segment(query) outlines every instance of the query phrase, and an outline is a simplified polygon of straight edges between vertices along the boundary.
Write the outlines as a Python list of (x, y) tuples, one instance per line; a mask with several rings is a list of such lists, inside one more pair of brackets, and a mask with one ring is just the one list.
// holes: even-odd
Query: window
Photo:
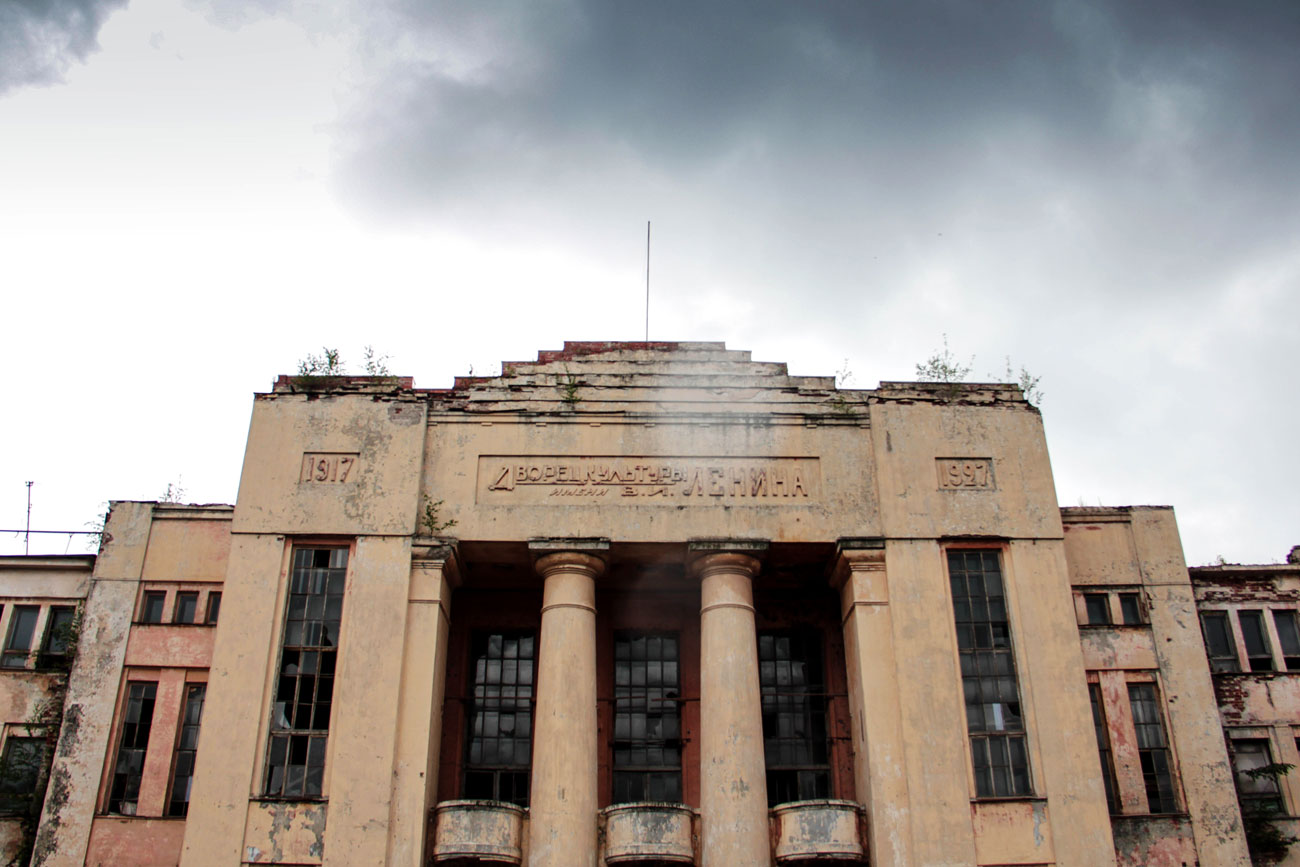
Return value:
[(676, 634), (617, 633), (614, 640), (615, 658), (613, 769), (613, 804), (639, 801), (680, 802), (682, 798), (680, 715), (679, 641)]
[(1268, 739), (1231, 739), (1231, 746), (1235, 780), (1242, 812), (1245, 816), (1276, 815), (1283, 813), (1283, 805), (1276, 775), (1267, 772), (1274, 767)]
[(161, 591), (146, 591), (144, 594), (140, 620), (141, 623), (154, 624), (163, 623), (163, 611), (166, 597), (166, 593)]
[(1088, 625), (1107, 625), (1111, 623), (1109, 603), (1109, 595), (1105, 593), (1088, 593), (1084, 595)]
[(759, 632), (758, 648), (767, 787), (770, 806), (793, 801), (830, 797), (830, 746), (821, 636), (814, 630)]
[(122, 721), (118, 751), (110, 793), (108, 812), (126, 815), (135, 815), (152, 722), (157, 686), (156, 682), (133, 681), (128, 683), (126, 708)]
[(209, 625), (215, 625), (218, 621), (221, 603), (222, 593), (217, 591), (213, 591), (208, 594), (207, 609), (205, 619), (205, 623)]
[(1120, 593), (1119, 598), (1123, 625), (1140, 625), (1145, 623), (1139, 593)]
[(1242, 610), (1238, 614), (1242, 637), (1251, 672), (1265, 672), (1274, 670), (1274, 663), (1270, 646), (1265, 631), (1262, 612)]
[(266, 796), (292, 798), (317, 797), (323, 794), (324, 770), (348, 552), (342, 548), (302, 548), (294, 550), (279, 670), (272, 714), (264, 788)]
[(1272, 612), (1279, 642), (1283, 656), (1286, 670), (1291, 671), (1300, 670), (1300, 630), (1297, 626), (1297, 615), (1295, 611), (1287, 610), (1276, 610)]
[(1238, 672), (1240, 667), (1227, 612), (1206, 612), (1201, 615), (1201, 619), (1211, 671), (1216, 672)]
[(528, 803), (535, 651), (535, 635), (531, 632), (495, 632), (474, 635), (472, 648), (473, 688), (468, 719), (469, 725), (463, 781), (463, 796), (467, 798), (498, 800), (526, 807)]
[(195, 592), (177, 592), (176, 600), (172, 623), (183, 624), (191, 624), (195, 622), (195, 616), (197, 612), (199, 594)]
[(991, 550), (949, 550), (948, 563), (977, 797), (1011, 797), (1031, 794), (1027, 750), (998, 551)]
[(1130, 683), (1128, 687), (1129, 697), (1137, 739), (1138, 752), (1145, 785), (1150, 813), (1171, 813), (1177, 810), (1172, 781), (1170, 755), (1155, 685), (1151, 683)]
[(40, 806), (35, 802), (46, 757), (46, 739), (42, 737), (22, 737), (11, 735), (6, 739), (3, 753), (0, 757), (0, 815), (32, 815)]
[(69, 649), (75, 628), (75, 608), (71, 606), (52, 606), (48, 615), (42, 651), (39, 660), (40, 668), (66, 668), (69, 663)]
[(0, 654), (0, 667), (9, 668), (24, 668), (31, 649), (40, 608), (34, 605), (15, 605), (12, 610), (9, 630), (3, 654)]
[(1112, 815), (1120, 812), (1116, 793), (1117, 787), (1109, 740), (1109, 736), (1099, 684), (1090, 682), (1088, 685), (1091, 703), (1092, 714), (1099, 752), (1105, 792), (1108, 806)]
[(194, 770), (197, 742), (206, 690), (206, 684), (190, 684), (187, 688), (176, 751), (171, 789), (167, 815), (176, 817), (187, 816)]

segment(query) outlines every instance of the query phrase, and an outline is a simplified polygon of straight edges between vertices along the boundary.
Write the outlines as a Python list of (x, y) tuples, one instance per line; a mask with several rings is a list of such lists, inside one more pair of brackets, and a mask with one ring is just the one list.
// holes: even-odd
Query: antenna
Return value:
[(25, 555), (29, 554), (30, 534), (31, 500), (31, 492), (34, 481), (26, 481), (27, 495), (27, 508), (24, 553)]
[(645, 314), (645, 341), (648, 342), (649, 326), (650, 288), (650, 251), (651, 223), (648, 219), (647, 223), (646, 246), (646, 291)]

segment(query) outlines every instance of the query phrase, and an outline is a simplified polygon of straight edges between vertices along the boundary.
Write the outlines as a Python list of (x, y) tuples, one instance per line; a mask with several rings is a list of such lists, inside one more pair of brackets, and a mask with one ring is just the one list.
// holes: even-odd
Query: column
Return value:
[(884, 545), (883, 540), (841, 540), (832, 579), (834, 586), (840, 591), (853, 746), (856, 795), (869, 811), (870, 862), (879, 865), (912, 864), (908, 787)]
[(701, 581), (701, 683), (700, 687), (702, 867), (754, 867), (771, 863), (760, 689), (752, 582), (761, 565), (753, 555), (766, 549), (766, 543), (735, 544), (749, 550), (703, 550), (691, 565)]
[(425, 849), (429, 812), (435, 801), (438, 780), (451, 592), (460, 582), (457, 556), (452, 545), (413, 550), (408, 596), (405, 644), (402, 666), (402, 682), (398, 713), (397, 749), (393, 773), (387, 863), (393, 867), (420, 867), (427, 863)]
[(586, 550), (558, 550), (564, 543), (531, 543), (530, 548), (541, 555), (535, 567), (545, 581), (538, 656), (537, 691), (530, 798), (529, 867), (596, 867), (597, 831), (598, 746), (597, 741), (595, 579), (604, 571), (604, 561)]

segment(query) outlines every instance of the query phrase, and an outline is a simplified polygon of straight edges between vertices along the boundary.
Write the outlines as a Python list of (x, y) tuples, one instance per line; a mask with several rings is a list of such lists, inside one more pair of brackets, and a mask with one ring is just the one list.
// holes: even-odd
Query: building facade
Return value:
[[(31, 845), (33, 864), (338, 865), (514, 864), (567, 867), (625, 864), (1132, 865), (1250, 864), (1232, 770), (1293, 758), (1300, 700), (1235, 717), (1231, 760), (1216, 710), (1267, 704), (1249, 690), (1285, 692), (1299, 587), (1286, 585), (1265, 628), (1275, 664), (1265, 687), (1205, 650), (1198, 616), (1216, 599), (1202, 570), (1189, 574), (1169, 508), (1063, 509), (1057, 504), (1040, 415), (1013, 386), (907, 382), (851, 391), (711, 343), (579, 343), (439, 390), (394, 377), (282, 377), (255, 404), (235, 506), (114, 502), (98, 557), (50, 597), (6, 583), (5, 621), (37, 606), (23, 665), (39, 668), (38, 638), (66, 597), (76, 611), (74, 653), (60, 717), (41, 730), (52, 749), (5, 738), (53, 762), (30, 785), (46, 791)], [(1230, 616), (1240, 671), (1263, 661), (1238, 613)], [(1285, 773), (1260, 803), (1295, 809)]]

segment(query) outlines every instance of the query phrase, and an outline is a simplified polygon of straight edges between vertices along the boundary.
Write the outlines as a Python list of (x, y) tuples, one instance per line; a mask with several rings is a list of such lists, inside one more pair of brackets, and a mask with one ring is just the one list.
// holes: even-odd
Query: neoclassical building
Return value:
[[(733, 867), (780, 864), (967, 865), (1240, 865), (1250, 863), (1233, 776), (1194, 591), (1170, 508), (1060, 508), (1039, 413), (1012, 385), (883, 382), (876, 390), (845, 390), (713, 343), (569, 343), (530, 362), (504, 363), (501, 376), (458, 378), (451, 389), (422, 389), (400, 377), (283, 377), (255, 400), (237, 501), (233, 506), (114, 502), (97, 559), (66, 563), (0, 562), (5, 647), (0, 702), (15, 757), (44, 755), (51, 764), (10, 787), (39, 823), (1, 825), (12, 851), (29, 844), (34, 864), (531, 865), (538, 867), (675, 864)], [(55, 687), (63, 714), (40, 720), (7, 697), (38, 676), (57, 622), (68, 623), (70, 670)], [(57, 572), (61, 583), (47, 594), (40, 576)]]

